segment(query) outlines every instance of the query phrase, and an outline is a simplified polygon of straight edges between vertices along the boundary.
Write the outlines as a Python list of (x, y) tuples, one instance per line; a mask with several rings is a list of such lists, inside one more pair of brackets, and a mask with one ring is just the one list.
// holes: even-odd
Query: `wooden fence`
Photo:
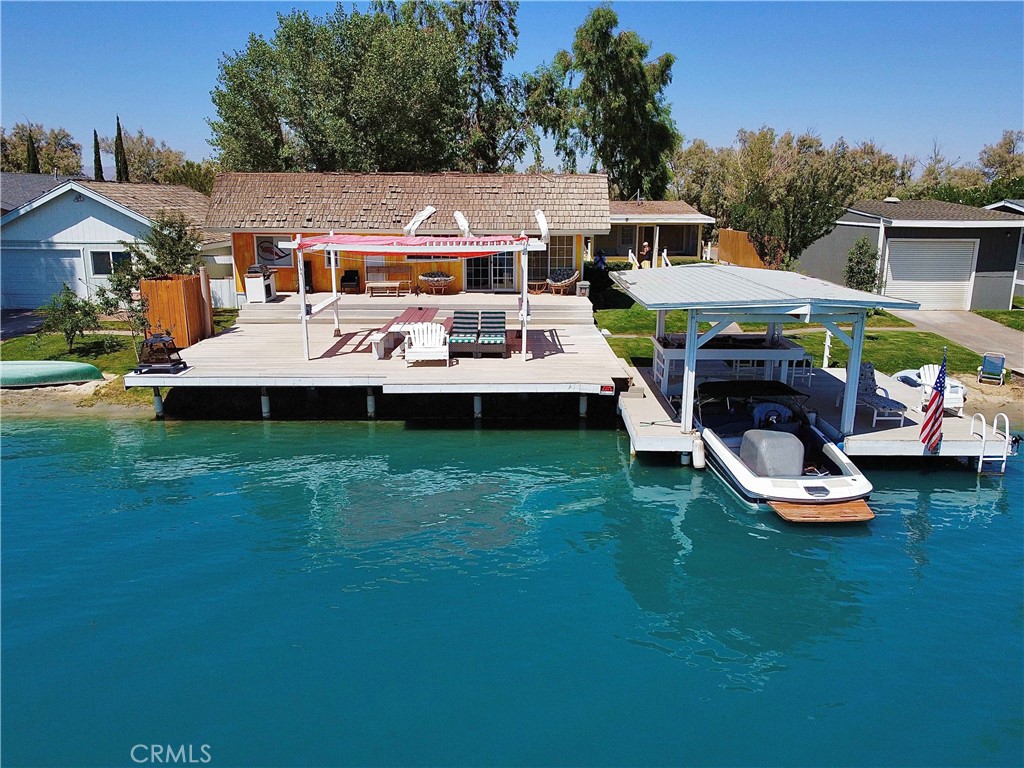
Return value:
[(766, 269), (758, 256), (745, 231), (741, 231), (722, 228), (718, 232), (719, 237), (718, 260), (739, 266)]
[(189, 346), (204, 338), (204, 305), (200, 277), (196, 275), (171, 275), (164, 279), (144, 280), (140, 284), (140, 292), (148, 301), (148, 317), (152, 333), (162, 333), (165, 329), (170, 330), (177, 347), (182, 348)]

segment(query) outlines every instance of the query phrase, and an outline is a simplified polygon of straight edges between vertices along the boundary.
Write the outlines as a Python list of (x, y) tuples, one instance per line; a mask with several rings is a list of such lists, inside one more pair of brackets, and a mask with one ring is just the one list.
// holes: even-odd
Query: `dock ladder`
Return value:
[[(987, 472), (1003, 474), (1005, 470), (1007, 458), (1011, 451), (1011, 445), (1016, 446), (1010, 432), (1008, 418), (1005, 414), (1000, 412), (995, 415), (993, 419), (991, 437), (989, 437), (987, 421), (984, 415), (976, 412), (972, 417), (971, 424), (971, 435), (981, 440), (982, 450), (978, 458), (977, 470), (979, 474)], [(1002, 423), (1002, 429), (998, 426)]]

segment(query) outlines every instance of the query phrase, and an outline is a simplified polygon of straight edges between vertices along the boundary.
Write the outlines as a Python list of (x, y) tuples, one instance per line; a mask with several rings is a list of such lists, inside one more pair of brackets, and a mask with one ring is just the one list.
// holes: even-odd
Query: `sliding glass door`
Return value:
[(510, 291), (515, 289), (515, 253), (502, 253), (489, 256), (467, 259), (466, 266), (466, 290), (471, 291)]

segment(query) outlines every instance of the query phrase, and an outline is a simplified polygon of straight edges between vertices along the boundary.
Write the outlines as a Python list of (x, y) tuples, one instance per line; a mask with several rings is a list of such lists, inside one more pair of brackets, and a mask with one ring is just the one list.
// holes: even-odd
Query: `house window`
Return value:
[(634, 226), (619, 226), (620, 236), (620, 244), (624, 246), (632, 246), (636, 243), (634, 239), (636, 230)]
[(531, 251), (528, 256), (528, 279), (533, 280), (542, 280), (548, 277), (552, 271), (562, 269), (574, 269), (575, 259), (574, 236), (552, 236), (546, 251)]
[(122, 251), (92, 251), (91, 254), (93, 274), (97, 276), (108, 276), (112, 274), (113, 266), (130, 261), (127, 253)]

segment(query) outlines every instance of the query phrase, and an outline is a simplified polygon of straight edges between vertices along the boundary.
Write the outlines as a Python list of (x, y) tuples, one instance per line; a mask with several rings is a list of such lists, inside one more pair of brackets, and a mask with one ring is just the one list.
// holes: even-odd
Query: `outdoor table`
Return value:
[[(697, 362), (711, 360), (731, 362), (742, 361), (762, 361), (765, 368), (764, 379), (772, 380), (776, 364), (780, 368), (779, 380), (786, 381), (789, 363), (804, 359), (806, 352), (802, 346), (785, 337), (780, 337), (777, 346), (766, 344), (764, 334), (720, 334), (708, 343), (697, 350)], [(673, 361), (684, 361), (686, 356), (685, 343), (685, 334), (669, 334), (666, 338), (654, 338), (655, 377), (658, 382), (668, 377)]]
[(436, 307), (415, 307), (404, 310), (401, 314), (394, 318), (369, 337), (372, 351), (377, 359), (384, 359), (387, 349), (394, 346), (386, 343), (390, 338), (391, 334), (403, 333), (412, 324), (432, 321), (439, 311)]

